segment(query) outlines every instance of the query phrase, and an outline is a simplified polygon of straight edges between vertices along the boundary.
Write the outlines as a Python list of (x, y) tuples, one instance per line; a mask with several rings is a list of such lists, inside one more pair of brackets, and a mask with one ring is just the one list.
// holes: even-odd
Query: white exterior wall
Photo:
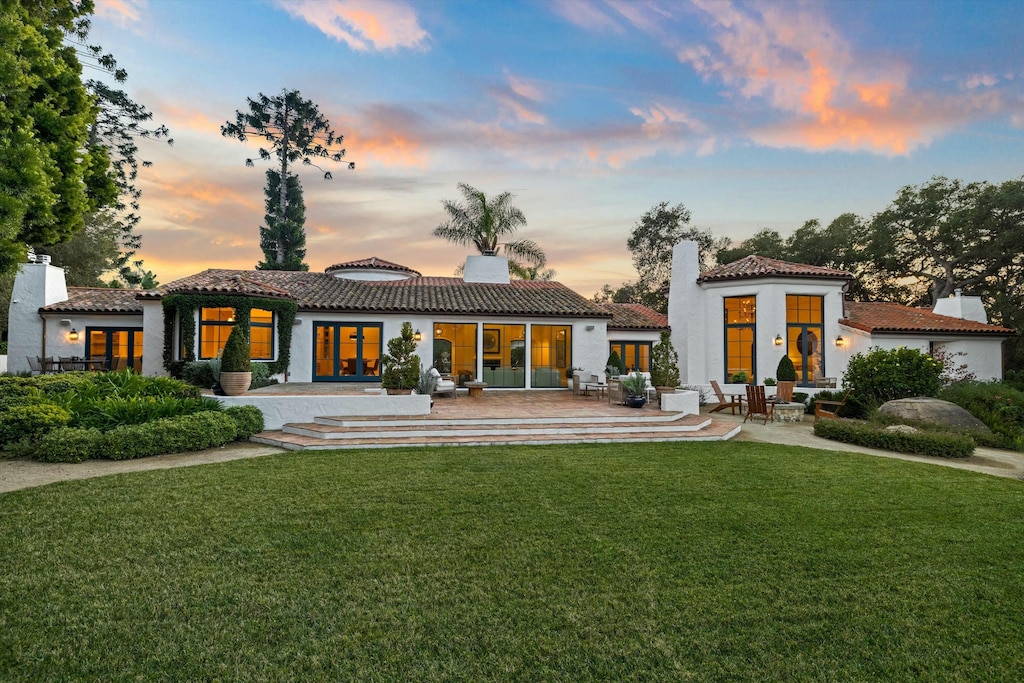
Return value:
[[(54, 312), (44, 314), (46, 331), (46, 352), (43, 357), (79, 356), (84, 358), (87, 354), (86, 346), (87, 340), (86, 327), (115, 327), (138, 328), (144, 326), (143, 316), (122, 314), (100, 314), (64, 313)], [(79, 338), (73, 342), (69, 337), (72, 328), (78, 332)], [(148, 336), (144, 341), (144, 353), (148, 340)], [(65, 319), (71, 322), (64, 324)]]
[[(44, 338), (44, 334), (55, 334), (56, 330), (44, 330), (44, 323), (39, 313), (40, 307), (67, 300), (68, 294), (63, 269), (43, 262), (21, 264), (13, 286), (9, 313), (8, 370), (13, 373), (29, 372), (27, 356), (48, 356), (56, 353)], [(61, 341), (58, 333), (54, 340)]]
[(963, 357), (955, 357), (951, 359), (955, 368), (966, 363), (968, 371), (973, 373), (978, 381), (999, 381), (1003, 378), (1002, 345), (1002, 339), (989, 340), (965, 339), (936, 342), (936, 347), (942, 349), (947, 355), (965, 353)]
[(140, 302), (143, 310), (141, 322), (144, 328), (142, 373), (145, 375), (158, 376), (167, 374), (164, 365), (164, 323), (163, 306), (159, 300), (146, 300)]
[(679, 357), (680, 380), (682, 385), (707, 383), (706, 363), (708, 320), (708, 308), (704, 292), (696, 280), (699, 275), (699, 264), (697, 243), (683, 240), (674, 247), (668, 309), (668, 317), (673, 345)]

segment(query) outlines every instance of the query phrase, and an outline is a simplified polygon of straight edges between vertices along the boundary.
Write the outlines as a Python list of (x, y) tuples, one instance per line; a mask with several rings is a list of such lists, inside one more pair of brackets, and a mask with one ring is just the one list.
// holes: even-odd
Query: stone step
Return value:
[(415, 436), (390, 432), (375, 432), (363, 433), (355, 437), (341, 440), (287, 433), (280, 431), (264, 432), (251, 437), (251, 441), (293, 450), (323, 450), (369, 448), (384, 448), (408, 446), (476, 446), (605, 443), (679, 442), (728, 440), (740, 432), (741, 426), (720, 421), (713, 421), (697, 431), (652, 431), (640, 429), (616, 432), (607, 431), (588, 433), (564, 432), (549, 434), (529, 433), (522, 430), (501, 434), (470, 435), (450, 432), (425, 436)]
[(584, 422), (555, 419), (538, 420), (525, 424), (515, 424), (505, 420), (445, 420), (369, 421), (349, 422), (348, 426), (325, 424), (319, 421), (312, 423), (291, 423), (283, 427), (283, 433), (331, 440), (352, 439), (374, 436), (428, 437), (445, 435), (480, 436), (584, 434), (614, 434), (641, 430), (650, 433), (672, 433), (701, 431), (713, 422), (709, 417), (676, 415), (674, 419), (645, 422), (627, 421), (596, 422), (592, 419)]
[(638, 425), (668, 423), (698, 416), (690, 416), (680, 413), (658, 413), (653, 415), (640, 414), (636, 415), (594, 416), (574, 416), (515, 418), (439, 418), (431, 416), (413, 416), (401, 418), (381, 418), (369, 416), (355, 417), (314, 417), (313, 422), (320, 425), (350, 428), (356, 428), (373, 425), (383, 428), (418, 426), (425, 423), (457, 427), (484, 425), (491, 425), (499, 421), (505, 425), (540, 425), (557, 424), (588, 425), (596, 423), (611, 425)]

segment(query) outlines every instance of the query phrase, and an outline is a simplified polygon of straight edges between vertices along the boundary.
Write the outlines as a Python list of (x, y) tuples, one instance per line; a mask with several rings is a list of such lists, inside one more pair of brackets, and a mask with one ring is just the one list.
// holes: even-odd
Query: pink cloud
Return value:
[(414, 8), (406, 3), (392, 0), (276, 0), (276, 4), (294, 17), (302, 19), (333, 39), (343, 42), (355, 51), (390, 50), (402, 48), (425, 48), (429, 35), (420, 25)]
[(141, 18), (141, 11), (146, 7), (146, 0), (96, 0), (95, 6), (96, 14), (101, 17), (111, 20), (123, 26), (133, 23), (139, 22)]

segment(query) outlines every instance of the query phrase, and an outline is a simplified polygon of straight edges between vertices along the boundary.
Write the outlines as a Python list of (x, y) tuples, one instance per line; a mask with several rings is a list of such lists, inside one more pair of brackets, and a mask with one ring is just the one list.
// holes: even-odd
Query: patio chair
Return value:
[(840, 401), (815, 400), (815, 417), (814, 421), (817, 422), (819, 418), (823, 417), (831, 419), (838, 419), (838, 412), (846, 402), (852, 391), (851, 389), (848, 389)]
[(770, 420), (774, 421), (774, 403), (767, 401), (765, 394), (765, 387), (762, 385), (747, 385), (746, 390), (748, 406), (747, 407), (747, 413), (744, 422), (753, 417), (763, 419), (763, 424), (766, 424)]
[(85, 371), (85, 365), (78, 357), (66, 357), (62, 356), (59, 357), (61, 370), (65, 372), (70, 371)]
[(716, 380), (711, 380), (710, 384), (718, 400), (718, 405), (710, 410), (711, 413), (722, 411), (727, 408), (731, 409), (731, 414), (736, 415), (736, 408), (740, 408), (742, 414), (742, 397), (731, 397), (727, 399), (722, 389)]
[(787, 381), (778, 381), (777, 384), (776, 395), (778, 402), (783, 402), (788, 403), (792, 402), (792, 398), (795, 386), (795, 381)]
[(453, 398), (457, 398), (456, 384), (454, 380), (442, 378), (439, 371), (435, 368), (431, 368), (429, 372), (435, 379), (435, 386), (432, 395), (445, 394), (451, 394)]
[(35, 357), (27, 356), (27, 360), (30, 367), (30, 371), (32, 375), (37, 375), (43, 373), (42, 361), (39, 357)]
[(128, 366), (127, 357), (118, 356), (113, 358), (113, 362), (111, 368), (112, 371), (117, 372), (126, 370)]
[(625, 393), (623, 390), (620, 379), (616, 378), (608, 378), (608, 402), (621, 405), (625, 403)]

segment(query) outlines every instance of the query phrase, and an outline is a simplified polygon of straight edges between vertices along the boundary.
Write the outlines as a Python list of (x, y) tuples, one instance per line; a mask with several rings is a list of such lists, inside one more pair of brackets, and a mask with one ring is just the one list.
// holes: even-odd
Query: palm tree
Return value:
[(451, 218), (433, 230), (432, 235), (462, 246), (475, 246), (481, 255), (496, 255), (503, 245), (505, 251), (513, 260), (525, 262), (539, 269), (546, 264), (546, 256), (538, 244), (528, 239), (501, 241), (515, 233), (518, 228), (526, 225), (526, 219), (521, 210), (511, 204), (514, 195), (506, 191), (488, 200), (483, 192), (465, 183), (459, 183), (458, 187), (466, 203), (443, 199), (442, 205)]

